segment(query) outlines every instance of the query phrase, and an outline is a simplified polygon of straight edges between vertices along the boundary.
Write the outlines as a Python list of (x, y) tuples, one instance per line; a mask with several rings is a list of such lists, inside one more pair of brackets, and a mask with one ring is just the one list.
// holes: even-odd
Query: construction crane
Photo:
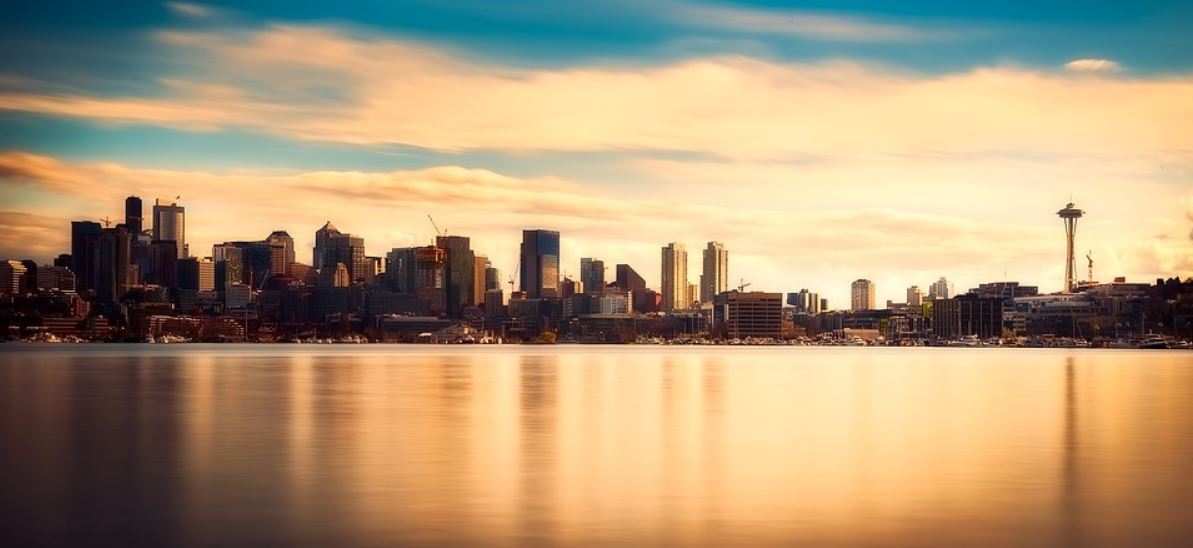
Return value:
[(515, 280), (517, 276), (520, 269), (520, 260), (516, 267), (514, 273), (510, 276), (507, 283), (510, 285), (510, 290), (511, 296), (514, 291), (515, 284)]
[(437, 236), (447, 236), (448, 232), (445, 230), (441, 230), (440, 228), (434, 220), (432, 216), (428, 212), (427, 216), (431, 223), (435, 231)]
[(1092, 250), (1088, 251), (1086, 256), (1088, 263), (1087, 281), (1091, 283), (1094, 281), (1093, 272), (1093, 267)]
[(109, 228), (111, 224), (111, 220), (110, 218), (105, 216), (105, 217), (99, 219), (100, 221), (104, 223), (105, 228)]
[(743, 280), (745, 279), (739, 279), (739, 284), (737, 287), (738, 292), (744, 292), (744, 289), (752, 285), (751, 283), (748, 283)]

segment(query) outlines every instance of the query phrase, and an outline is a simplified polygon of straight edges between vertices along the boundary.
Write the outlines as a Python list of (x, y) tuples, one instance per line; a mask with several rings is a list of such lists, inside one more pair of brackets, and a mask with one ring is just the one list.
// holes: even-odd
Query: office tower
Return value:
[(821, 312), (821, 300), (818, 294), (802, 288), (799, 292), (788, 294), (787, 302), (794, 308), (797, 313), (814, 314)]
[(915, 285), (913, 285), (906, 290), (906, 302), (908, 306), (918, 308), (922, 306), (924, 298), (924, 294), (922, 290)]
[(347, 266), (342, 263), (338, 263), (333, 267), (327, 266), (320, 270), (319, 286), (325, 288), (342, 288), (351, 286), (351, 278)]
[(463, 307), (473, 303), (473, 286), (475, 278), (475, 254), (470, 248), (470, 238), (462, 236), (436, 236), (436, 246), (444, 250), (446, 254), (445, 282), (447, 306), (450, 315), (459, 315)]
[(1076, 208), (1074, 203), (1068, 203), (1065, 207), (1057, 212), (1058, 216), (1063, 220), (1065, 226), (1066, 244), (1065, 278), (1063, 282), (1064, 293), (1070, 293), (1076, 284), (1075, 262), (1074, 251), (1075, 235), (1077, 220), (1083, 216), (1083, 210)]
[(327, 268), (334, 270), (337, 264), (344, 264), (353, 282), (363, 282), (367, 280), (371, 266), (366, 258), (364, 242), (363, 238), (346, 233), (342, 233), (328, 222), (315, 233), (314, 263), (312, 267), (320, 269)]
[(929, 292), (929, 299), (933, 300), (942, 299), (947, 299), (952, 298), (955, 294), (953, 284), (944, 277), (941, 277), (939, 280), (930, 285)]
[(386, 254), (386, 268), (385, 279), (390, 290), (399, 293), (414, 293), (415, 253), (416, 248), (411, 247), (407, 248), (395, 248)]
[(502, 284), (499, 269), (491, 266), (486, 266), (485, 271), (485, 291), (496, 290), (502, 290)]
[(272, 270), (273, 274), (281, 274), (290, 275), (290, 265), (296, 262), (296, 252), (293, 238), (284, 230), (273, 231), (264, 241), (274, 246), (280, 246), (282, 249), (281, 256), (275, 260)]
[(820, 301), (820, 306), (819, 311), (821, 312), (825, 312), (829, 311), (828, 303), (827, 298), (821, 298)]
[(446, 290), (446, 276), (447, 254), (445, 250), (436, 246), (427, 246), (414, 249), (413, 292), (432, 315), (441, 315), (447, 313)]
[(581, 282), (587, 292), (599, 292), (605, 285), (605, 269), (603, 261), (592, 258), (581, 258), (580, 272)]
[(720, 336), (727, 338), (764, 337), (779, 338), (782, 333), (782, 294), (778, 293), (732, 291), (719, 294), (713, 301), (713, 317), (714, 331)]
[(125, 225), (131, 236), (134, 239), (143, 232), (143, 206), (141, 198), (134, 196), (128, 196), (125, 201)]
[(150, 258), (149, 263), (150, 267), (147, 277), (148, 282), (169, 288), (176, 287), (177, 281), (177, 246), (175, 242), (153, 240), (150, 245)]
[(728, 276), (728, 252), (720, 242), (708, 242), (707, 246), (703, 251), (703, 267), (700, 279), (700, 303), (712, 303), (714, 296), (727, 290)]
[(472, 301), (470, 304), (477, 306), (483, 305), (487, 289), (486, 271), (490, 266), (490, 262), (487, 257), (478, 255), (474, 257), (473, 274)]
[(312, 267), (316, 269), (323, 268), (326, 264), (325, 256), (328, 254), (330, 243), (332, 237), (342, 233), (328, 221), (327, 221), (324, 226), (315, 232), (315, 245), (313, 251)]
[(851, 310), (871, 310), (875, 309), (875, 287), (872, 281), (864, 279), (858, 279), (853, 282), (851, 286)]
[(582, 282), (573, 279), (569, 277), (565, 277), (561, 283), (561, 297), (565, 298), (584, 293), (584, 286)]
[(619, 290), (629, 292), (631, 296), (634, 310), (638, 312), (644, 312), (646, 303), (646, 285), (645, 281), (632, 267), (627, 264), (617, 264), (615, 268), (616, 276), (614, 284)]
[(37, 280), (39, 268), (37, 262), (32, 259), (26, 259), (18, 261), (24, 266), (26, 270), (20, 281), (20, 284), (23, 291), (32, 292), (37, 289)]
[(96, 256), (96, 246), (103, 227), (98, 223), (89, 221), (72, 221), (71, 226), (72, 238), (71, 249), (72, 269), (76, 276), (77, 287), (80, 292), (95, 288)]
[(0, 263), (0, 293), (17, 294), (24, 290), (22, 282), (28, 270), (22, 262), (14, 260), (7, 260)]
[(178, 260), (178, 289), (201, 291), (215, 291), (215, 263), (210, 260), (190, 257)]
[(670, 311), (688, 308), (687, 298), (688, 294), (688, 278), (687, 273), (688, 259), (685, 245), (673, 242), (662, 248), (661, 273), (661, 291), (663, 299), (662, 305), (663, 311)]
[(520, 290), (526, 293), (527, 298), (556, 298), (560, 296), (560, 232), (541, 229), (533, 230), (523, 230), (520, 258)]
[(96, 256), (95, 287), (97, 302), (112, 303), (117, 302), (127, 292), (129, 284), (130, 254), (130, 235), (122, 226), (121, 228), (103, 228), (97, 241)]
[(231, 243), (213, 245), (212, 258), (214, 263), (215, 291), (225, 291), (228, 286), (235, 284), (241, 284), (245, 282), (243, 250)]
[(685, 300), (688, 308), (696, 307), (699, 303), (699, 288), (697, 284), (693, 283), (688, 283), (686, 298)]
[(38, 270), (37, 275), (36, 288), (45, 291), (51, 290), (74, 291), (76, 287), (75, 276), (68, 267), (48, 265), (42, 265)]
[(184, 258), (188, 255), (185, 240), (185, 208), (173, 202), (167, 205), (162, 205), (158, 199), (153, 207), (153, 241), (173, 241), (177, 248), (177, 258)]

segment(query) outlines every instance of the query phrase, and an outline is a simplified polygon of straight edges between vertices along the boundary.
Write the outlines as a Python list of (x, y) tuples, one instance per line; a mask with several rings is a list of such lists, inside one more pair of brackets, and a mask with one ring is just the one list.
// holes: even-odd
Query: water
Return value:
[(232, 346), (2, 346), (0, 352), (0, 513), (5, 544), (381, 546), (394, 544), (577, 545), (617, 544), (951, 546), (1189, 546), (1193, 532), (1193, 353), (1098, 350), (831, 348)]

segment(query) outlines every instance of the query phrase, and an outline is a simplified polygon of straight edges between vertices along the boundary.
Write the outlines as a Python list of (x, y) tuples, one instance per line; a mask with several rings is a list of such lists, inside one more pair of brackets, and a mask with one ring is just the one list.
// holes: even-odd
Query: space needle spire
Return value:
[(1074, 203), (1070, 202), (1062, 209), (1057, 212), (1058, 216), (1064, 221), (1066, 238), (1066, 268), (1064, 282), (1064, 293), (1070, 293), (1076, 285), (1075, 272), (1074, 240), (1075, 236), (1077, 219), (1081, 218), (1084, 214), (1083, 210), (1076, 208)]

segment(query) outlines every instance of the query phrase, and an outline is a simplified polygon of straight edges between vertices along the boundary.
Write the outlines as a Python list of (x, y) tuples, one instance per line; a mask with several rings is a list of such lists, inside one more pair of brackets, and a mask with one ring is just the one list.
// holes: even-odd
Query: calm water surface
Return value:
[(694, 545), (1045, 546), (1193, 546), (1193, 353), (1100, 350), (767, 348), (252, 346), (0, 346), (0, 511), (5, 545), (237, 545), (378, 546), (399, 544), (568, 545), (683, 544)]

